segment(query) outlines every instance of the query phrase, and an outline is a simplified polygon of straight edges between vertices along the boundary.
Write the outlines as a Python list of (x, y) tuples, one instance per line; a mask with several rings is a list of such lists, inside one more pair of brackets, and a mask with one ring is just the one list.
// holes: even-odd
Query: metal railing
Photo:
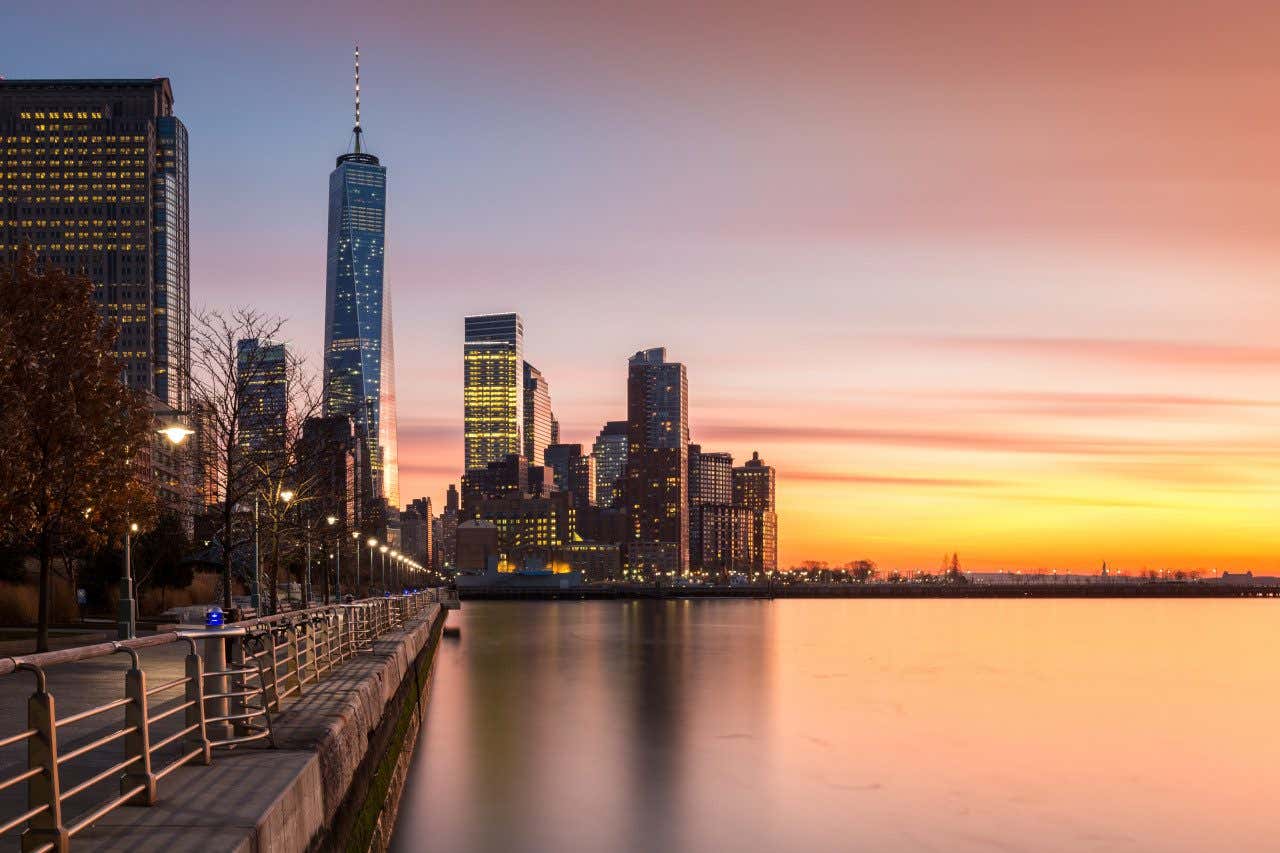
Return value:
[[(224, 628), (179, 630), (130, 640), (92, 645), (27, 656), (0, 658), (0, 677), (27, 671), (35, 676), (35, 692), (28, 698), (25, 730), (0, 739), (0, 755), (25, 744), (26, 768), (16, 772), (0, 771), (0, 794), (26, 782), (26, 807), (8, 819), (0, 815), (0, 836), (22, 827), (21, 849), (27, 853), (67, 852), (74, 837), (122, 805), (149, 806), (157, 801), (159, 781), (187, 763), (212, 764), (214, 749), (231, 749), (258, 742), (274, 748), (272, 719), (285, 699), (300, 696), (354, 656), (372, 651), (374, 639), (399, 628), (440, 598), (436, 590), (313, 608), (245, 621)], [(122, 696), (68, 715), (58, 715), (48, 676), (50, 668), (121, 653), (129, 655)], [(138, 652), (175, 643), (187, 644), (182, 676), (149, 686)], [(59, 743), (75, 729), (109, 720), (104, 729), (78, 733), (81, 741), (69, 749)], [(107, 782), (118, 782), (110, 796), (102, 794)]]

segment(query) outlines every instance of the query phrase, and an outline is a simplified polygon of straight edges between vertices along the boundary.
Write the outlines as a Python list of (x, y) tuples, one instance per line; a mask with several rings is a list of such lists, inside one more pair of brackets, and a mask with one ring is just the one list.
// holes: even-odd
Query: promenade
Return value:
[[(272, 746), (266, 739), (213, 751), (211, 766), (195, 760), (175, 767), (158, 781), (153, 806), (121, 805), (88, 822), (70, 838), (70, 851), (198, 851), (305, 850), (330, 836), (336, 825), (351, 833), (355, 822), (336, 819), (362, 769), (379, 765), (373, 740), (388, 714), (398, 714), (395, 699), (419, 694), (415, 687), (420, 657), (428, 657), (443, 622), (440, 604), (429, 603), (370, 638), (368, 644), (307, 682), (305, 662), (299, 690), (285, 690), (288, 679), (282, 677), (279, 710), (271, 715)], [(121, 700), (130, 660), (128, 653), (47, 667), (47, 692), (56, 698), (57, 734), (59, 756), (74, 758), (59, 766), (64, 827), (77, 825), (125, 785), (116, 772), (72, 795), (76, 787), (117, 766), (128, 753), (123, 738), (77, 755), (79, 749), (103, 741), (121, 730), (121, 711), (110, 711), (77, 721), (74, 715)], [(191, 738), (182, 734), (188, 719), (179, 710), (185, 695), (178, 689), (157, 692), (149, 707), (151, 760), (157, 774), (190, 752)], [(140, 649), (137, 656), (149, 690), (183, 679), (189, 643), (178, 641)], [(0, 738), (11, 736), (27, 718), (27, 704), (36, 684), (32, 672), (14, 672), (0, 679)], [(8, 822), (28, 809), (27, 784), (14, 784), (0, 792), (0, 822)], [(27, 769), (27, 750), (17, 742), (0, 752), (0, 780), (10, 780)], [(21, 825), (0, 837), (0, 848), (20, 849)], [(354, 818), (364, 800), (362, 789), (349, 803)], [(314, 656), (318, 661), (326, 653), (317, 637)], [(210, 739), (216, 739), (217, 723), (209, 722)]]

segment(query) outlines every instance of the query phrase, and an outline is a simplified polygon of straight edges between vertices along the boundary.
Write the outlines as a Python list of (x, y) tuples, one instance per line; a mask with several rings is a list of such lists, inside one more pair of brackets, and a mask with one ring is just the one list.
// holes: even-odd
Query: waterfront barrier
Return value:
[[(375, 639), (405, 628), (407, 623), (440, 601), (435, 590), (311, 608), (203, 630), (196, 628), (167, 631), (152, 636), (0, 659), (0, 685), (27, 673), (35, 678), (35, 690), (27, 697), (25, 726), (20, 713), (7, 715), (17, 732), (0, 736), (0, 810), (0, 837), (21, 829), (20, 846), (27, 853), (67, 853), (76, 837), (123, 806), (155, 806), (159, 801), (159, 782), (185, 765), (213, 765), (215, 752), (276, 744), (276, 721), (284, 699), (297, 701), (328, 679), (340, 664), (373, 651)], [(70, 714), (59, 714), (50, 675), (76, 670), (57, 691), (78, 699), (91, 696), (89, 706)], [(129, 656), (119, 689), (108, 688), (115, 671), (87, 670), (73, 666), (119, 654)], [(150, 686), (138, 654), (145, 649), (167, 653), (165, 678)], [(13, 769), (14, 752), (25, 746), (25, 767)], [(13, 795), (25, 783), (25, 806), (15, 805)], [(72, 747), (62, 745), (73, 732)]]

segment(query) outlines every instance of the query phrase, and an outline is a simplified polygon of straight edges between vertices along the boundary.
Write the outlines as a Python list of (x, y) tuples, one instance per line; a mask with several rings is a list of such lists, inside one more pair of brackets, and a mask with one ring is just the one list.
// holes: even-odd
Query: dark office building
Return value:
[(149, 392), (170, 410), (189, 410), (190, 315), (188, 143), (186, 127), (173, 114), (173, 95), (168, 78), (100, 80), (0, 80), (0, 255), (12, 260), (27, 242), (42, 262), (87, 275), (94, 284), (94, 298), (103, 316), (119, 325), (117, 345), (129, 386)]
[(304, 423), (297, 453), (299, 480), (308, 494), (308, 514), (316, 519), (335, 518), (334, 533), (345, 548), (351, 530), (358, 526), (360, 470), (360, 455), (353, 418), (345, 415), (309, 418)]
[(458, 526), (460, 522), (460, 509), (459, 492), (455, 484), (450, 484), (447, 489), (445, 505), (440, 515), (440, 539), (437, 546), (438, 556), (438, 571), (455, 571), (457, 567), (456, 552)]
[(545, 450), (544, 457), (546, 466), (552, 470), (553, 490), (566, 492), (571, 490), (571, 473), (574, 460), (582, 456), (582, 444), (551, 444)]
[(628, 379), (628, 457), (626, 477), (626, 504), (629, 510), (634, 540), (639, 547), (628, 548), (629, 553), (639, 555), (633, 562), (629, 557), (629, 571), (634, 575), (638, 570), (686, 572), (689, 562), (688, 468), (688, 446), (689, 442), (687, 373), (683, 364), (667, 362), (665, 349), (658, 348), (638, 352), (630, 359)]
[(511, 498), (521, 499), (528, 496), (529, 489), (528, 464), (524, 457), (516, 454), (510, 454), (501, 460), (489, 463), (485, 468), (468, 471), (463, 477), (462, 494), (462, 511), (467, 518), (474, 518), (481, 502), (488, 499)]

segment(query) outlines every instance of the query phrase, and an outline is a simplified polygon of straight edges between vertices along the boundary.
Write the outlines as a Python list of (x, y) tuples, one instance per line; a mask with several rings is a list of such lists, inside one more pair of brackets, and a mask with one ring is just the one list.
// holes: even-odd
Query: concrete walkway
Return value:
[[(289, 701), (273, 719), (277, 748), (253, 747), (215, 751), (213, 766), (187, 765), (160, 781), (157, 804), (150, 807), (121, 807), (72, 838), (71, 851), (234, 851), (301, 850), (332, 819), (364, 754), (365, 742), (429, 634), (440, 608), (434, 604), (402, 630), (376, 640), (373, 651), (346, 661), (319, 683), (306, 686), (304, 695)], [(51, 668), (50, 685), (60, 716), (121, 697), (128, 655)], [(28, 674), (15, 674), (0, 680), (0, 738), (20, 730), (34, 679)], [(186, 643), (175, 643), (143, 651), (142, 664), (151, 685), (182, 676)], [(120, 727), (123, 714), (114, 710), (59, 732), (64, 750)], [(25, 809), (25, 787), (20, 785), (0, 793), (0, 822)], [(122, 759), (122, 748), (112, 746), (98, 760), (74, 769), (82, 780)], [(14, 746), (1, 758), (0, 778), (25, 767), (25, 747)], [(183, 727), (181, 713), (156, 726), (153, 741)], [(113, 779), (92, 787), (88, 801), (98, 804), (112, 795)], [(77, 803), (63, 814), (68, 825), (89, 808)], [(0, 839), (0, 844), (16, 844), (17, 831)], [(158, 769), (172, 760), (172, 756), (155, 761)]]

